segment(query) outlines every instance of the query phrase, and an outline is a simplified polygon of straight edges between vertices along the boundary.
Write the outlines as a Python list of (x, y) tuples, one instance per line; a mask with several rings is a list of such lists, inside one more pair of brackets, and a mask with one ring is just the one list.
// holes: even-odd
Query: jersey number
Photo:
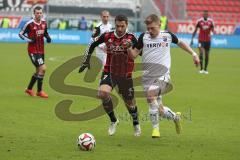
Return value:
[(40, 58), (37, 60), (39, 64), (40, 65), (44, 63), (42, 58)]

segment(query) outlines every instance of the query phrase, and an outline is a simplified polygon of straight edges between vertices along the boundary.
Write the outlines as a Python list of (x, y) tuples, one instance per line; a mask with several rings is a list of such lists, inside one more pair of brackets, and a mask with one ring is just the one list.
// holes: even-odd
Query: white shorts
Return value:
[(101, 60), (103, 66), (104, 66), (106, 62), (107, 54), (104, 52), (102, 52), (96, 51), (96, 57)]
[(166, 76), (162, 76), (158, 78), (152, 79), (144, 79), (143, 77), (143, 83), (144, 91), (146, 92), (150, 91), (154, 91), (154, 90), (158, 93), (160, 94), (158, 95), (163, 95), (169, 92), (173, 89), (173, 86), (170, 81), (170, 76), (168, 75), (164, 75)]

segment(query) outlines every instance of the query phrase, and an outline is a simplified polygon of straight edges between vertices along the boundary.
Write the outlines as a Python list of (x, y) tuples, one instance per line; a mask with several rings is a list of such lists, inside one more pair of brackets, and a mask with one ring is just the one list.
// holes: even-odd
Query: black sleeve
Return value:
[(178, 39), (176, 35), (171, 32), (168, 31), (168, 32), (171, 36), (172, 38), (172, 43), (177, 44), (179, 40)]
[(19, 37), (24, 40), (27, 39), (29, 39), (25, 34), (30, 32), (30, 24), (25, 24), (24, 26), (19, 33)]
[(137, 40), (135, 36), (133, 36), (132, 41), (132, 48), (135, 48), (137, 44)]
[(48, 31), (48, 30), (47, 26), (44, 31), (44, 37), (49, 38), (50, 38)]
[(142, 33), (139, 37), (137, 42), (135, 46), (133, 47), (136, 48), (139, 50), (141, 50), (143, 47), (143, 38), (145, 33)]
[(100, 35), (100, 26), (96, 27), (95, 26), (94, 31), (92, 35), (92, 38), (95, 38)]
[(91, 57), (91, 55), (93, 52), (95, 48), (96, 47), (102, 43), (106, 42), (105, 41), (105, 33), (101, 35), (96, 41), (92, 41), (89, 45), (90, 46), (86, 49), (84, 57), (84, 62), (89, 62)]

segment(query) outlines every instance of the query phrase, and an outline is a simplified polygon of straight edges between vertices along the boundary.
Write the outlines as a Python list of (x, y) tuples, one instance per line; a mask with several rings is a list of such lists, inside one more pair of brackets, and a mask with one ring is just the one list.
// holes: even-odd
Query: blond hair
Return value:
[(156, 23), (160, 23), (160, 21), (159, 17), (155, 14), (150, 14), (152, 15), (147, 16), (144, 22), (146, 25), (150, 24), (154, 22)]

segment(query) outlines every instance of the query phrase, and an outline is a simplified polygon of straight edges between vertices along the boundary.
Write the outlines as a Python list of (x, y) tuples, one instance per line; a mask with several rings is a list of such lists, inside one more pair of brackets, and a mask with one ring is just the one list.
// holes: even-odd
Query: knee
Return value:
[(133, 107), (135, 107), (135, 100), (124, 100), (125, 104), (126, 107), (130, 109)]
[(147, 95), (147, 101), (148, 103), (152, 103), (156, 100), (155, 96), (149, 95)]
[(43, 66), (40, 66), (38, 70), (38, 74), (43, 75), (45, 74), (46, 70), (47, 69), (45, 65), (41, 65)]
[(98, 97), (99, 98), (102, 100), (110, 99), (109, 98), (110, 96), (108, 92), (100, 91), (99, 90)]

